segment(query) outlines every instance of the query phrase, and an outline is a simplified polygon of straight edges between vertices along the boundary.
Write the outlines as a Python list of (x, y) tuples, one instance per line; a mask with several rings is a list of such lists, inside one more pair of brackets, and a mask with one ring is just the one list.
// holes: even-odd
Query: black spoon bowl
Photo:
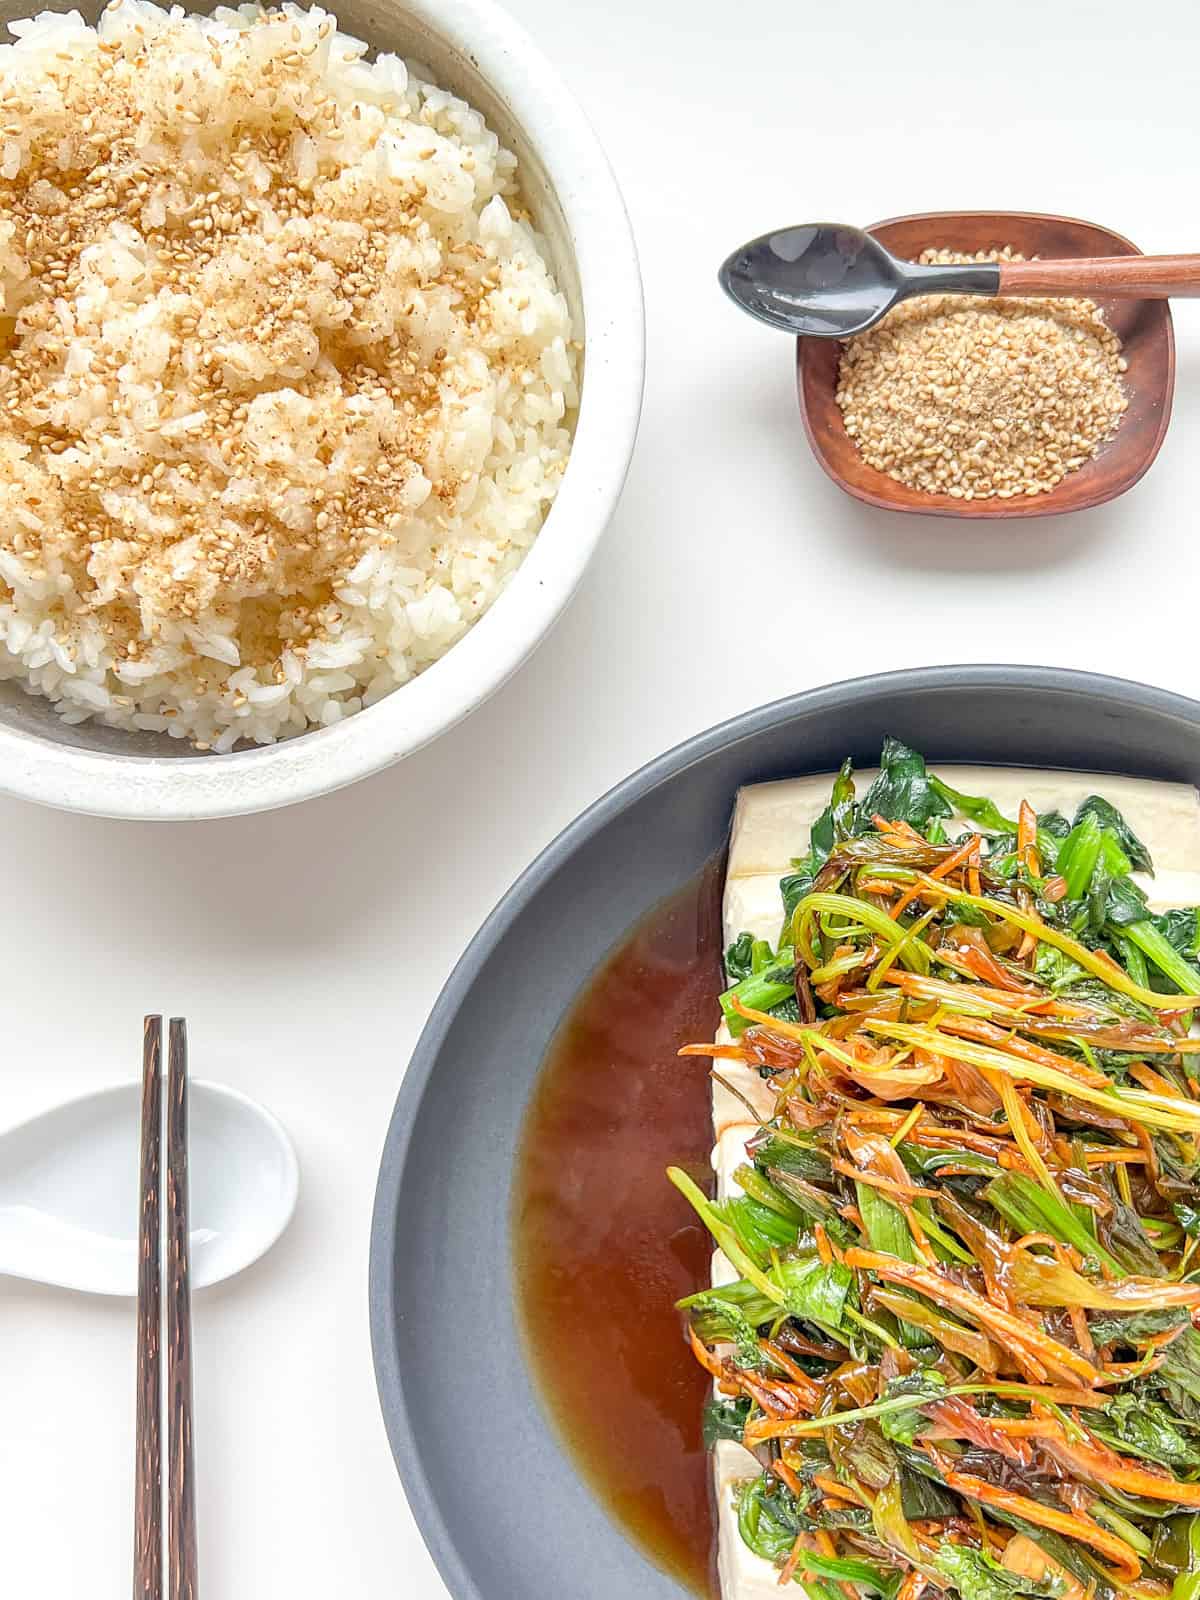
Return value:
[(999, 290), (1000, 270), (997, 264), (922, 265), (896, 257), (866, 231), (842, 224), (806, 224), (773, 231), (745, 244), (728, 257), (718, 273), (721, 285), (738, 306), (756, 319), (793, 336), (843, 339), (871, 328), (897, 303), (914, 295), (951, 293), (995, 296)]

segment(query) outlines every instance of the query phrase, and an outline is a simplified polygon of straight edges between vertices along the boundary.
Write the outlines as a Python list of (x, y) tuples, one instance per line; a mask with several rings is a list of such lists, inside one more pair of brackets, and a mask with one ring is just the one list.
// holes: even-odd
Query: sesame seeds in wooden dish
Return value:
[[(837, 395), (844, 346), (833, 340), (800, 339), (797, 353), (800, 408), (808, 441), (825, 473), (850, 495), (876, 507), (919, 514), (979, 518), (1045, 516), (1098, 506), (1129, 490), (1149, 468), (1159, 450), (1168, 425), (1174, 388), (1174, 344), (1171, 315), (1167, 301), (1098, 301), (1104, 320), (1121, 341), (1122, 380), (1128, 405), (1119, 424), (1095, 455), (1043, 492), (964, 498), (914, 487), (869, 464), (848, 431)], [(1057, 258), (1140, 254), (1131, 241), (1098, 225), (1059, 216), (1001, 212), (927, 213), (887, 221), (868, 230), (897, 255), (915, 259), (931, 247), (969, 254), (1009, 249), (1024, 257)]]

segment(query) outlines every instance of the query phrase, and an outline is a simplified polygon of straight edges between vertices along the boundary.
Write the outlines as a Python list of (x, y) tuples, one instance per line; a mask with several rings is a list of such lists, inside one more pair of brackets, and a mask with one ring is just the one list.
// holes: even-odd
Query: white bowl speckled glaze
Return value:
[[(162, 735), (131, 735), (89, 724), (74, 728), (62, 723), (45, 700), (27, 695), (15, 684), (0, 684), (0, 792), (62, 808), (105, 816), (145, 820), (207, 819), (282, 806), (349, 784), (408, 755), (457, 723), (502, 684), (544, 637), (575, 589), (615, 506), (629, 463), (639, 419), (644, 371), (644, 326), (641, 286), (633, 237), (617, 184), (594, 132), (552, 67), (519, 27), (491, 0), (352, 0), (333, 7), (344, 30), (428, 66), (435, 81), (470, 100), (518, 157), (525, 198), (548, 245), (558, 279), (584, 329), (585, 363), (581, 405), (571, 458), (557, 499), (527, 559), (492, 608), (437, 664), (390, 696), (330, 728), (225, 756), (199, 755)], [(44, 9), (33, 0), (0, 0), (0, 23)], [(92, 19), (101, 7), (94, 1), (79, 8)]]

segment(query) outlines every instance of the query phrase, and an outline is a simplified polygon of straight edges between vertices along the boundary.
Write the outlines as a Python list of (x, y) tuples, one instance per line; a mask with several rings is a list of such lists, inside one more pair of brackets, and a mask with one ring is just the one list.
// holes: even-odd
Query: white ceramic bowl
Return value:
[[(481, 112), (518, 158), (525, 198), (546, 241), (560, 284), (584, 330), (585, 352), (581, 406), (571, 458), (557, 498), (528, 557), (492, 608), (439, 662), (393, 694), (331, 728), (223, 756), (197, 754), (164, 736), (128, 734), (98, 726), (67, 727), (46, 702), (0, 683), (0, 792), (86, 813), (133, 819), (199, 819), (283, 806), (349, 784), (411, 753), (456, 723), (502, 684), (543, 638), (575, 589), (615, 506), (630, 461), (640, 410), (644, 369), (644, 326), (640, 278), (630, 225), (613, 174), (591, 127), (550, 64), (502, 8), (486, 0), (349, 0), (332, 6), (346, 31), (429, 66), (434, 80), (464, 97)], [(0, 22), (46, 8), (35, 0), (0, 0)], [(92, 19), (101, 7), (93, 0), (79, 7)]]

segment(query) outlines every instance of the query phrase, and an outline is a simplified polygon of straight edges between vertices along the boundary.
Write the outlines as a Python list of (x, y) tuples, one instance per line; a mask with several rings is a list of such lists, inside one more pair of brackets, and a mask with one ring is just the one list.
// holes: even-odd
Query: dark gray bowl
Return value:
[(1089, 769), (1200, 783), (1200, 703), (1112, 678), (1028, 667), (938, 667), (867, 678), (818, 689), (748, 713), (685, 743), (627, 779), (570, 825), (519, 879), (476, 936), (440, 996), (404, 1077), (384, 1151), (374, 1214), (370, 1267), (370, 1316), (378, 1386), (390, 1440), (415, 1517), (454, 1600), (671, 1600), (683, 1592), (629, 1544), (581, 1480), (551, 1430), (529, 1379), (512, 1312), (509, 1205), (519, 1125), (546, 1046), (585, 978), (641, 913), (693, 876), (724, 839), (735, 789), (748, 782), (835, 768), (847, 754), (869, 765), (889, 731), (940, 760)]

